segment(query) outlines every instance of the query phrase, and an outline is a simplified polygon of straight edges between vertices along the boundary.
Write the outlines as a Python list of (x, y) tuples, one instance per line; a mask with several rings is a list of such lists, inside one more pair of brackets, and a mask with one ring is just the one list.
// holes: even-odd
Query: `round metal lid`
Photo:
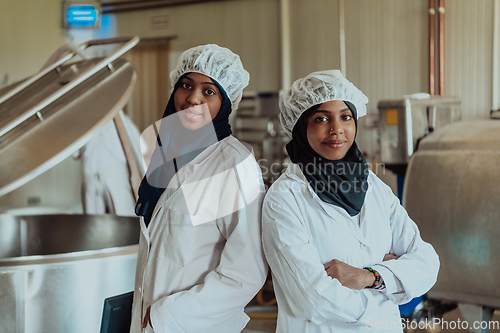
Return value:
[[(0, 95), (0, 196), (12, 191), (62, 161), (87, 142), (92, 132), (112, 119), (123, 107), (131, 95), (136, 79), (136, 72), (131, 64), (122, 59), (118, 59), (81, 81), (82, 74), (86, 73), (100, 63), (102, 64), (103, 59), (95, 58), (65, 65), (59, 65), (20, 91), (2, 101), (2, 95)], [(21, 84), (17, 83), (1, 91), (6, 92)], [(59, 92), (71, 85), (73, 87), (59, 96)], [(55, 100), (47, 102), (49, 96), (58, 96)]]
[(470, 149), (479, 150), (500, 150), (500, 120), (485, 118), (479, 118), (477, 119), (469, 119), (455, 122), (439, 128), (421, 140), (417, 151), (430, 150), (466, 150)]

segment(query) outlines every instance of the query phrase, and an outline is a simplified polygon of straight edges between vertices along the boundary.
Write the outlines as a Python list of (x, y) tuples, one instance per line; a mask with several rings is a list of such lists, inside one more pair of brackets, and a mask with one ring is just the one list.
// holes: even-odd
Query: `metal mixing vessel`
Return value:
[(447, 125), (431, 133), (421, 141), (419, 148), (411, 157), (406, 176), (403, 198), (408, 213), (418, 226), (423, 239), (433, 245), (440, 258), (441, 265), (437, 282), (427, 295), (433, 299), (457, 303), (463, 312), (492, 313), (493, 308), (500, 309), (500, 290), (498, 286), (498, 277), (500, 273), (500, 186), (500, 121), (491, 119), (470, 119)]
[[(133, 290), (139, 234), (139, 220), (135, 217), (72, 215), (49, 215), (27, 216), (0, 215), (0, 333), (79, 333), (98, 332), (101, 324), (102, 311), (105, 298)], [(93, 58), (67, 64), (76, 52), (64, 53), (50, 65), (26, 80), (0, 90), (0, 195), (10, 192), (65, 159), (89, 140), (93, 132), (114, 118), (119, 133), (121, 119), (118, 114), (130, 97), (136, 80), (136, 72), (132, 65), (119, 57), (139, 42), (137, 37), (88, 41), (78, 46), (83, 50), (89, 46), (116, 43), (124, 44), (106, 58)], [(127, 156), (126, 135), (121, 140)]]
[(0, 332), (52, 333), (57, 332), (98, 332), (100, 327), (104, 298), (130, 291), (133, 287), (139, 234), (138, 218), (113, 216), (65, 215), (22, 216), (0, 215)]

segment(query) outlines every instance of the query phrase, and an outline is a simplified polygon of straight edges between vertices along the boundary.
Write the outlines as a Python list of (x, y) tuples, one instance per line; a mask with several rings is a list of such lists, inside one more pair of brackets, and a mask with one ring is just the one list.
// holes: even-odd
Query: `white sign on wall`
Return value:
[(164, 30), (169, 28), (170, 24), (170, 19), (168, 15), (159, 15), (157, 16), (153, 16), (149, 17), (148, 24), (149, 30)]

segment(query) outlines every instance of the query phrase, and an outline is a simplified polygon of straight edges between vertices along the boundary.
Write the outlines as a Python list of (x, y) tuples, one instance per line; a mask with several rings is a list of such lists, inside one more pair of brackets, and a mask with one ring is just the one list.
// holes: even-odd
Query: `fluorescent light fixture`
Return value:
[(66, 28), (98, 28), (100, 16), (99, 9), (96, 5), (92, 4), (84, 4), (80, 3), (76, 4), (71, 4), (67, 3), (64, 7), (64, 20)]

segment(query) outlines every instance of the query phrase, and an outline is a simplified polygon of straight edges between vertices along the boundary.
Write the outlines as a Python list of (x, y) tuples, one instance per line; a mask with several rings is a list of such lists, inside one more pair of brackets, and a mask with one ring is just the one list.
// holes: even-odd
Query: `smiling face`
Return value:
[(307, 119), (307, 138), (310, 145), (314, 151), (324, 158), (330, 160), (338, 160), (344, 157), (354, 141), (356, 131), (356, 127), (352, 112), (343, 101), (335, 100), (323, 103), (314, 114)]
[(208, 76), (198, 73), (189, 73), (182, 78), (180, 84), (175, 93), (174, 98), (175, 109), (179, 114), (181, 122), (185, 128), (193, 130), (198, 129), (205, 125), (216, 117), (221, 107), (222, 99), (222, 95), (217, 86)]

